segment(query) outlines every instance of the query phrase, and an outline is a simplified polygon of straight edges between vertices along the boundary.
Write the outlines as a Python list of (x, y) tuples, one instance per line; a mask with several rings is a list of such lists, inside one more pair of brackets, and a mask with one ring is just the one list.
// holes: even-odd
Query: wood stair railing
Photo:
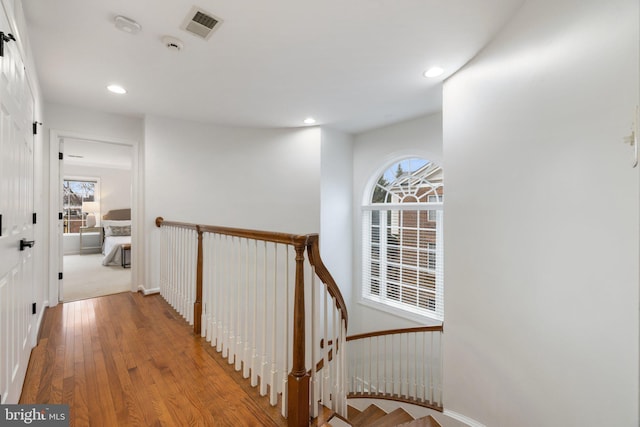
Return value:
[(442, 411), (442, 341), (443, 325), (371, 332), (347, 337), (347, 353), (349, 357), (349, 387), (348, 398), (371, 398), (400, 401)]
[[(301, 427), (308, 426), (312, 416), (317, 416), (317, 401), (346, 416), (346, 357), (342, 349), (346, 348), (347, 309), (339, 288), (321, 260), (317, 235), (298, 235), (166, 221), (159, 216), (155, 223), (160, 230), (160, 293), (194, 328), (194, 333), (202, 335), (254, 386), (260, 386), (260, 395), (269, 395), (272, 406), (280, 405), (289, 426)], [(314, 345), (325, 337), (331, 337), (335, 345), (331, 350)]]

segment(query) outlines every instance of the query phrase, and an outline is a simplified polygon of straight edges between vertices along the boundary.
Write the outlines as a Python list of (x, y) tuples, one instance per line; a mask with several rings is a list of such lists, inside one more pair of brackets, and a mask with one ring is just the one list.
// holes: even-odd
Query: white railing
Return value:
[(197, 253), (197, 232), (195, 227), (180, 226), (171, 226), (162, 228), (160, 250), (160, 293), (168, 303), (192, 325), (194, 324), (194, 304), (196, 293)]
[(194, 331), (202, 336), (257, 388), (262, 396), (268, 395), (272, 406), (281, 405), (281, 412), (291, 426), (308, 425), (310, 416), (317, 417), (318, 405), (323, 404), (346, 417), (346, 338), (347, 318), (346, 307), (336, 284), (320, 259), (317, 234), (302, 236), (171, 222), (157, 218), (156, 223), (161, 229), (161, 295), (194, 327)]
[(423, 327), (375, 332), (347, 337), (347, 354), (349, 358), (348, 398), (377, 398), (403, 401), (442, 411), (442, 326), (436, 327)]

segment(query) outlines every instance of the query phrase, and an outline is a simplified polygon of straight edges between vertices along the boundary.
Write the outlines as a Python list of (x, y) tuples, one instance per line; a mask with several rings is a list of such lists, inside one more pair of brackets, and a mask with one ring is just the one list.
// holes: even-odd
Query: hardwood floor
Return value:
[(285, 426), (287, 421), (253, 388), (202, 338), (194, 336), (191, 327), (158, 295), (146, 296), (127, 292), (103, 297), (62, 304), (47, 310), (44, 316), (39, 343), (32, 353), (20, 403), (70, 404), (71, 426)]

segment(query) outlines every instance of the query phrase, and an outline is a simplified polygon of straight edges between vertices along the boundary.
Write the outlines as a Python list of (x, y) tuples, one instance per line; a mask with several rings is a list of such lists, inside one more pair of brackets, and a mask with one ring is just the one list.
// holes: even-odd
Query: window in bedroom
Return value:
[(99, 193), (98, 189), (99, 183), (97, 178), (87, 178), (77, 179), (65, 178), (63, 181), (63, 209), (64, 233), (78, 233), (80, 228), (85, 225), (87, 212), (83, 212), (82, 206), (84, 202), (92, 202), (97, 201), (96, 197)]
[(443, 190), (443, 172), (441, 167), (430, 161), (419, 158), (411, 158), (395, 162), (380, 175), (375, 177), (374, 186), (362, 207), (363, 215), (363, 297), (367, 300), (380, 303), (403, 310), (442, 320), (444, 315), (443, 298), (443, 250), (442, 246)]

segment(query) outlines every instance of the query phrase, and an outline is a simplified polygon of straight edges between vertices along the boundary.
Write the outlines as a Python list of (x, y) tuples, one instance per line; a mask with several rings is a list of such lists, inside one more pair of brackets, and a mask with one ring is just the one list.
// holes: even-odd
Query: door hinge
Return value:
[(59, 152), (59, 160), (63, 160), (63, 153), (61, 152)]
[(36, 314), (37, 312), (37, 304), (38, 303), (34, 302), (32, 304), (32, 314)]
[(12, 41), (16, 41), (15, 37), (11, 34), (7, 32), (6, 36), (4, 32), (0, 32), (0, 57), (4, 57), (4, 43), (7, 42)]
[(33, 121), (33, 134), (36, 135), (37, 135), (37, 127), (38, 125), (42, 125), (42, 123), (40, 122), (35, 121), (34, 123)]
[(58, 274), (58, 280), (63, 280), (63, 274), (64, 273), (60, 272)]
[(58, 218), (59, 220), (63, 220), (63, 213), (61, 212), (58, 213)]
[(36, 224), (37, 222), (37, 213), (34, 212), (32, 215), (32, 224)]

